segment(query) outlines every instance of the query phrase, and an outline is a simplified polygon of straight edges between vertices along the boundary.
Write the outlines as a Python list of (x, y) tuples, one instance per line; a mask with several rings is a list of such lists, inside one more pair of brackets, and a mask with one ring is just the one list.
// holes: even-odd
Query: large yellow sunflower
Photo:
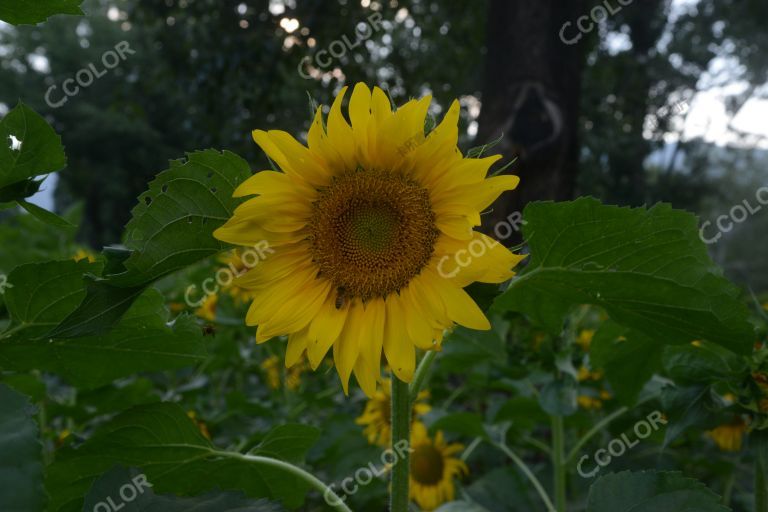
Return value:
[(515, 189), (520, 179), (510, 175), (486, 178), (489, 167), (501, 156), (466, 159), (457, 148), (459, 105), (455, 100), (439, 125), (426, 136), (424, 126), (431, 97), (410, 101), (394, 112), (384, 91), (357, 83), (349, 101), (349, 123), (342, 113), (343, 89), (336, 98), (325, 121), (319, 107), (309, 131), (307, 148), (286, 132), (254, 130), (253, 138), (282, 171), (260, 171), (236, 189), (235, 197), (255, 196), (238, 207), (229, 221), (214, 233), (220, 240), (242, 246), (269, 243), (270, 255), (238, 280), (237, 285), (252, 291), (254, 298), (246, 317), (246, 324), (258, 327), (255, 340), (262, 342), (279, 335), (288, 335), (286, 366), (293, 366), (305, 352), (314, 370), (330, 349), (345, 392), (352, 372), (368, 397), (374, 394), (379, 380), (382, 350), (396, 377), (411, 382), (415, 366), (415, 348), (431, 350), (440, 343), (444, 330), (457, 324), (476, 329), (489, 329), (489, 321), (463, 288), (475, 281), (498, 283), (513, 277), (512, 270), (522, 258), (472, 228), (480, 224), (480, 215), (503, 191)]
[[(356, 419), (356, 423), (364, 427), (364, 434), (369, 443), (386, 448), (391, 445), (391, 379), (385, 379), (381, 386), (366, 404), (363, 414)], [(413, 422), (431, 410), (426, 400), (429, 396), (428, 391), (420, 391), (417, 398), (413, 403), (411, 417)]]
[(433, 439), (429, 437), (426, 427), (418, 422), (413, 425), (411, 437), (410, 472), (410, 499), (416, 502), (422, 510), (429, 511), (435, 509), (443, 503), (453, 501), (455, 495), (454, 478), (468, 474), (468, 469), (465, 463), (452, 455), (464, 450), (463, 444), (446, 444), (442, 432), (438, 431)]

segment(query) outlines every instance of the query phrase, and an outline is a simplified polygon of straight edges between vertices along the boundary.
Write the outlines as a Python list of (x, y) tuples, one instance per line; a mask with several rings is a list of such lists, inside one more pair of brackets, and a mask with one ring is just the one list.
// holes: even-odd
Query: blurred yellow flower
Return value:
[(298, 364), (286, 369), (284, 374), (280, 358), (278, 356), (272, 355), (263, 361), (260, 366), (265, 373), (267, 380), (267, 384), (271, 389), (276, 390), (281, 388), (282, 378), (285, 377), (285, 385), (287, 389), (294, 391), (300, 387), (301, 383), (301, 375), (308, 367), (304, 364)]
[(601, 409), (604, 403), (598, 398), (587, 395), (579, 395), (577, 398), (577, 402), (580, 407), (587, 410), (592, 410)]
[(579, 382), (588, 381), (597, 381), (603, 378), (603, 371), (590, 371), (586, 366), (582, 365), (578, 370), (577, 379)]
[(200, 432), (206, 439), (211, 440), (211, 436), (206, 424), (202, 421), (197, 419), (197, 413), (193, 410), (189, 410), (186, 414), (195, 424)]
[(76, 261), (87, 260), (92, 263), (96, 261), (95, 255), (91, 252), (81, 248), (76, 251), (72, 258)]
[(747, 425), (743, 418), (739, 417), (730, 423), (718, 427), (707, 432), (706, 435), (712, 439), (721, 451), (730, 452), (737, 452), (741, 450), (743, 438), (747, 430)]
[(186, 307), (184, 303), (178, 302), (169, 302), (168, 306), (171, 312), (175, 314), (184, 311)]
[(577, 398), (577, 402), (580, 407), (587, 410), (593, 410), (602, 409), (604, 402), (610, 400), (612, 397), (611, 393), (606, 390), (600, 390), (598, 396), (596, 397), (589, 395), (579, 395)]
[(595, 331), (590, 329), (583, 329), (579, 334), (576, 340), (576, 342), (581, 348), (584, 352), (588, 352), (590, 348), (593, 337), (594, 337)]
[[(365, 427), (363, 432), (369, 443), (386, 448), (391, 445), (391, 379), (384, 379), (381, 386), (366, 404), (364, 412), (356, 420), (357, 424)], [(425, 415), (432, 408), (424, 402), (430, 397), (428, 391), (421, 391), (413, 404), (411, 417), (413, 421), (417, 421), (418, 417)]]
[(468, 469), (465, 463), (454, 455), (463, 450), (464, 446), (460, 444), (449, 444), (445, 442), (442, 432), (438, 431), (434, 439), (429, 437), (426, 427), (421, 422), (416, 422), (413, 426), (411, 437), (410, 472), (410, 497), (423, 511), (430, 511), (447, 502), (453, 501), (455, 496), (455, 488), (454, 479), (468, 474)]
[(195, 311), (195, 315), (201, 318), (209, 321), (214, 322), (216, 318), (216, 311), (218, 300), (218, 294), (211, 294), (206, 297), (202, 305)]
[[(213, 234), (222, 241), (246, 247), (265, 242), (272, 250), (268, 257), (235, 281), (254, 295), (246, 319), (247, 325), (257, 326), (256, 341), (260, 343), (279, 335), (288, 335), (287, 367), (298, 363), (305, 353), (315, 370), (332, 346), (334, 364), (346, 394), (352, 372), (369, 398), (375, 394), (381, 371), (382, 352), (397, 378), (410, 383), (415, 370), (415, 349), (436, 349), (444, 331), (458, 324), (475, 329), (489, 329), (491, 324), (464, 288), (474, 281), (500, 283), (514, 276), (513, 268), (524, 258), (472, 228), (480, 225), (480, 215), (502, 192), (515, 189), (520, 178), (508, 174), (486, 178), (489, 168), (501, 157), (464, 158), (458, 148), (459, 102), (452, 103), (441, 123), (426, 136), (424, 128), (431, 97), (410, 101), (394, 112), (385, 91), (358, 83), (349, 100), (349, 123), (341, 110), (347, 87), (336, 96), (326, 120), (320, 107), (308, 133), (308, 148), (285, 132), (254, 130), (253, 139), (282, 171), (260, 171), (240, 185), (233, 195), (249, 198), (235, 210), (233, 217)], [(462, 258), (470, 245), (483, 247), (472, 252), (472, 258)]]

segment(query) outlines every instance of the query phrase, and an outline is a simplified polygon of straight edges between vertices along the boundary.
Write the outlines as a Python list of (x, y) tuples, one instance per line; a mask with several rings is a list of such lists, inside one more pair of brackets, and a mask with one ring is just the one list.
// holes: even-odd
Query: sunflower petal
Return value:
[(333, 357), (345, 394), (348, 394), (348, 385), (349, 379), (359, 356), (360, 350), (360, 345), (359, 340), (364, 329), (363, 318), (363, 308), (362, 304), (354, 304), (349, 308), (347, 321), (339, 337), (333, 346)]
[(415, 369), (415, 349), (407, 332), (405, 315), (402, 310), (401, 299), (392, 294), (385, 302), (386, 308), (383, 347), (386, 358), (394, 374), (403, 382), (411, 382)]

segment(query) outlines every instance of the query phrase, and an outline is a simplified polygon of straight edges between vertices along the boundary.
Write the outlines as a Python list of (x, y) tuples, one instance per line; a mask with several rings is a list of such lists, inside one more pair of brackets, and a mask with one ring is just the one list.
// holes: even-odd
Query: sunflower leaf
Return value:
[[(57, 171), (65, 167), (67, 161), (60, 138), (44, 118), (22, 103), (21, 102), (0, 121), (0, 197), (4, 202), (22, 199), (36, 192), (41, 182), (32, 180), (32, 178)], [(0, 7), (0, 18), (2, 18), (2, 7)]]
[(55, 462), (49, 467), (46, 487), (52, 499), (50, 508), (52, 512), (76, 511), (82, 509), (84, 496), (97, 478), (118, 464), (136, 468), (145, 474), (155, 493), (194, 494), (215, 490), (241, 491), (251, 498), (268, 498), (282, 501), (286, 506), (293, 508), (302, 505), (308, 484), (284, 470), (253, 463), (240, 454), (218, 450), (200, 432), (198, 428), (178, 405), (169, 403), (158, 403), (133, 408), (121, 414), (98, 430), (90, 439), (77, 449), (66, 449), (59, 452)]
[(716, 381), (725, 381), (738, 382), (749, 371), (744, 359), (724, 350), (716, 344), (704, 343), (697, 346), (690, 345), (680, 346), (669, 346), (665, 348), (663, 366), (667, 375), (679, 384), (686, 385), (706, 384)]
[(261, 454), (282, 459), (289, 462), (298, 463), (303, 462), (304, 457), (307, 452), (314, 444), (320, 436), (320, 430), (312, 426), (300, 424), (287, 424), (277, 426), (270, 430), (265, 437), (253, 451), (254, 454)]
[(240, 201), (232, 197), (234, 189), (251, 175), (249, 165), (234, 153), (207, 150), (188, 154), (187, 161), (172, 161), (170, 169), (160, 173), (139, 198), (125, 232), (124, 248), (119, 264), (114, 264), (112, 252), (104, 251), (109, 260), (104, 275), (91, 277), (87, 296), (80, 306), (50, 332), (49, 336), (67, 338), (101, 333), (113, 326), (128, 309), (143, 289), (158, 279), (226, 249), (226, 245), (213, 237), (212, 233), (228, 219)]
[(619, 473), (606, 475), (598, 479), (591, 487), (587, 504), (587, 512), (729, 512), (729, 508), (722, 505), (718, 496), (701, 483), (676, 472), (660, 472), (654, 471), (632, 472), (626, 471)]
[(661, 401), (663, 408), (668, 414), (668, 424), (666, 428), (663, 446), (665, 448), (673, 441), (689, 428), (695, 426), (705, 428), (713, 428), (719, 420), (714, 414), (720, 407), (711, 386), (707, 385), (684, 387), (667, 386), (662, 390)]
[(39, 0), (20, 2), (15, 2), (8, 0), (0, 0), (0, 20), (4, 21), (13, 25), (32, 24), (36, 24), (44, 21), (51, 16), (58, 14), (83, 15), (80, 5), (84, 0)]
[(82, 277), (85, 272), (99, 270), (100, 264), (89, 264), (86, 259), (78, 262), (68, 260), (21, 265), (12, 271), (7, 280), (12, 286), (6, 293), (5, 300), (12, 320), (7, 330), (0, 334), (0, 368), (21, 371), (36, 369), (56, 373), (78, 387), (93, 388), (141, 371), (156, 371), (191, 366), (203, 360), (206, 354), (201, 330), (190, 317), (183, 316), (177, 319), (171, 327), (167, 326), (168, 314), (164, 307), (162, 297), (156, 290), (147, 290), (139, 297), (120, 322), (108, 334), (74, 339), (38, 338), (76, 308), (86, 293)]
[(247, 499), (241, 492), (214, 493), (193, 497), (182, 497), (155, 494), (152, 483), (141, 472), (134, 468), (128, 469), (120, 466), (116, 466), (96, 480), (85, 499), (85, 505), (83, 509), (89, 511), (104, 508), (101, 503), (113, 503), (123, 512), (186, 512), (192, 510), (196, 512), (277, 512), (281, 509), (275, 504), (262, 500), (255, 501)]
[(0, 510), (34, 512), (43, 511), (45, 503), (45, 495), (43, 491), (43, 474), (42, 445), (38, 436), (38, 428), (34, 418), (36, 411), (25, 396), (0, 383), (0, 452), (2, 456), (0, 460)]
[(65, 219), (32, 203), (22, 200), (17, 200), (17, 204), (40, 221), (55, 227), (64, 228), (75, 228), (77, 227)]
[(602, 307), (614, 322), (665, 343), (684, 343), (704, 338), (738, 353), (748, 354), (754, 340), (754, 329), (748, 320), (749, 312), (739, 298), (739, 289), (725, 279), (709, 257), (704, 244), (699, 238), (696, 217), (662, 204), (647, 210), (643, 208), (630, 209), (603, 205), (593, 198), (583, 198), (575, 201), (559, 203), (532, 203), (525, 210), (524, 235), (529, 244), (532, 258), (524, 273), (513, 280), (508, 289), (493, 304), (496, 309), (523, 313), (555, 334), (562, 332), (564, 319), (573, 307), (584, 303)]
[(661, 367), (663, 344), (656, 338), (649, 337), (639, 332), (624, 328), (609, 320), (603, 323), (593, 338), (590, 350), (590, 363), (596, 368), (605, 369), (606, 377), (617, 397), (621, 402), (627, 405), (633, 405), (647, 382)]

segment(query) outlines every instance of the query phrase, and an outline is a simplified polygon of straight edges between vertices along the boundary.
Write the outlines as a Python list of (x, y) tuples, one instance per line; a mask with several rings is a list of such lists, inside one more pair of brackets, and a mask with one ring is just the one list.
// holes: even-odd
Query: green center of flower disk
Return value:
[(414, 480), (423, 485), (435, 485), (443, 478), (444, 463), (443, 456), (441, 452), (431, 444), (423, 444), (416, 447), (411, 454), (411, 474)]
[(313, 213), (309, 226), (313, 260), (318, 267), (320, 276), (330, 280), (336, 286), (339, 308), (357, 298), (364, 301), (377, 297), (384, 297), (405, 287), (427, 264), (433, 252), (438, 233), (427, 190), (413, 180), (396, 172), (359, 169), (334, 178), (328, 186), (322, 190), (313, 205)]

